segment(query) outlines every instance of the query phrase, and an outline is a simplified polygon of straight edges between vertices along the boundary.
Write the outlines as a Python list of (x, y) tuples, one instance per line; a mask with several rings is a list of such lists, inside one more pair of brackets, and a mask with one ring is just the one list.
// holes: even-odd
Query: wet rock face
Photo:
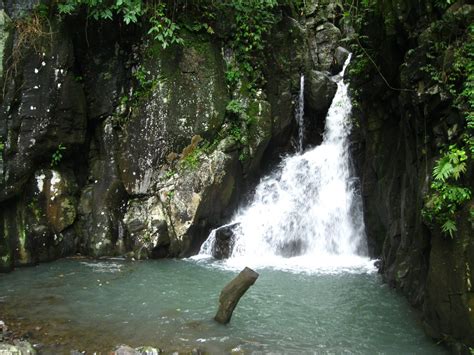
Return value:
[[(4, 178), (0, 183), (0, 201), (11, 197), (20, 191), (22, 185), (28, 180), (38, 163), (48, 164), (53, 154), (61, 143), (69, 151), (79, 148), (84, 143), (86, 127), (85, 97), (82, 88), (75, 78), (73, 71), (74, 58), (72, 43), (67, 29), (59, 25), (54, 29), (57, 33), (50, 45), (42, 47), (40, 53), (31, 49), (25, 54), (16, 72), (11, 69), (6, 79), (8, 86), (8, 93), (1, 107), (2, 113), (2, 140), (5, 144), (4, 161)], [(15, 97), (9, 95), (17, 93)]]
[(117, 162), (118, 139), (109, 117), (96, 129), (94, 139), (90, 142), (89, 171), (87, 183), (82, 190), (78, 208), (79, 216), (79, 233), (81, 237), (81, 251), (87, 255), (99, 256), (120, 254), (125, 251), (123, 236), (123, 225), (121, 221), (127, 200), (127, 196), (123, 183), (120, 179), (119, 168)]
[[(188, 143), (192, 136), (199, 135), (211, 141), (223, 122), (228, 96), (224, 76), (224, 63), (218, 46), (214, 43), (201, 41), (193, 37), (189, 37), (185, 48), (173, 48), (163, 52), (159, 44), (150, 44), (145, 50), (145, 61), (141, 68), (153, 83), (150, 93), (144, 93), (139, 105), (132, 113), (125, 125), (121, 137), (119, 164), (122, 179), (129, 194), (144, 194), (150, 192), (151, 184), (156, 175), (156, 167), (163, 163), (167, 155), (173, 152), (180, 152)], [(142, 144), (135, 144), (138, 140)]]

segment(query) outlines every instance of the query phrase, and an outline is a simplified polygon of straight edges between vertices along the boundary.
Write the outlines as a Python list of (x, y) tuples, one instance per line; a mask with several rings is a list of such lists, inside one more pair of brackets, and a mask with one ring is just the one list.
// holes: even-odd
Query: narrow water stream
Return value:
[(14, 325), (31, 332), (33, 342), (44, 342), (43, 354), (69, 353), (71, 349), (91, 351), (106, 351), (124, 343), (132, 346), (153, 345), (168, 350), (190, 350), (197, 347), (212, 354), (221, 354), (240, 351), (246, 354), (254, 352), (289, 354), (327, 353), (382, 354), (435, 354), (444, 352), (426, 337), (406, 301), (383, 284), (376, 273), (313, 274), (288, 272), (265, 268), (259, 270), (260, 276), (256, 283), (241, 300), (229, 325), (223, 327), (212, 320), (216, 310), (220, 290), (237, 273), (217, 262), (185, 260), (149, 261), (142, 262), (61, 260), (52, 263), (17, 270), (13, 273), (0, 276), (0, 315), (8, 322), (15, 318)]

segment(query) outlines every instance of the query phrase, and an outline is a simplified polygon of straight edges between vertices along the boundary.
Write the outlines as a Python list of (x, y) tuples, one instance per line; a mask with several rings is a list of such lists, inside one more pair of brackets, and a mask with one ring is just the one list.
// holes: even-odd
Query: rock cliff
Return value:
[(341, 31), (330, 22), (333, 10), (328, 1), (319, 13), (313, 5), (303, 18), (295, 19), (295, 10), (287, 6), (276, 9), (278, 20), (267, 36), (268, 52), (263, 55), (265, 83), (257, 94), (230, 86), (226, 78), (227, 68), (236, 61), (235, 54), (226, 41), (227, 25), (224, 19), (216, 24), (217, 34), (186, 29), (182, 31), (183, 45), (175, 45), (164, 49), (137, 26), (124, 26), (116, 21), (88, 22), (84, 15), (51, 18), (42, 25), (37, 2), (5, 2), (0, 14), (3, 97), (1, 103), (0, 133), (2, 146), (0, 166), (0, 269), (4, 270), (79, 253), (90, 256), (128, 255), (135, 258), (187, 256), (197, 252), (211, 229), (228, 219), (246, 191), (267, 167), (278, 160), (278, 153), (292, 151), (292, 137), (296, 130), (294, 114), (300, 76), (307, 76), (307, 136), (309, 145), (320, 141), (326, 113), (336, 87), (329, 79), (335, 51), (342, 37)]
[[(387, 282), (404, 293), (412, 305), (422, 310), (425, 329), (430, 336), (448, 342), (460, 342), (474, 346), (474, 335), (472, 305), (472, 283), (471, 266), (473, 262), (473, 222), (468, 213), (473, 204), (472, 199), (456, 214), (458, 230), (452, 237), (441, 231), (440, 226), (429, 222), (421, 213), (431, 189), (433, 167), (446, 147), (460, 141), (467, 124), (460, 109), (455, 104), (456, 92), (464, 83), (458, 80), (448, 91), (445, 85), (448, 76), (454, 78), (456, 68), (452, 54), (468, 41), (468, 29), (474, 18), (474, 7), (460, 1), (445, 10), (435, 6), (434, 2), (427, 1), (417, 2), (392, 0), (378, 2), (378, 6), (364, 18), (365, 23), (360, 27), (359, 52), (349, 69), (352, 90), (355, 103), (355, 119), (358, 126), (353, 135), (354, 159), (361, 178), (367, 232), (372, 255), (381, 259), (381, 272)], [(467, 186), (474, 186), (472, 163), (459, 183)], [(437, 72), (447, 77), (439, 81), (435, 76)], [(439, 52), (433, 53), (439, 47)]]

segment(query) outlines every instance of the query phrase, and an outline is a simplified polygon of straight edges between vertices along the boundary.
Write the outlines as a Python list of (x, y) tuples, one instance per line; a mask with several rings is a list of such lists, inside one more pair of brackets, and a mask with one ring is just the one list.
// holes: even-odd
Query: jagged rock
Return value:
[(198, 167), (184, 167), (171, 182), (160, 189), (160, 199), (167, 217), (167, 224), (169, 228), (170, 245), (169, 250), (170, 255), (185, 256), (197, 251), (212, 227), (219, 224), (234, 203), (237, 192), (238, 183), (241, 173), (237, 152), (227, 154), (217, 150), (208, 156), (202, 153)]
[[(77, 202), (74, 195), (77, 191), (77, 185), (74, 179), (74, 175), (65, 173), (55, 170), (41, 170), (35, 173), (35, 181), (37, 185), (38, 191), (35, 195), (38, 200), (44, 200), (46, 207), (36, 206), (38, 210), (32, 211), (38, 215), (43, 211), (47, 212), (45, 214), (48, 225), (54, 233), (60, 233), (73, 224), (76, 218), (76, 210)], [(40, 215), (35, 217), (40, 220)]]
[(121, 346), (117, 348), (114, 352), (115, 355), (142, 355), (138, 351), (131, 347), (126, 345), (121, 345)]
[(76, 247), (74, 238), (67, 230), (75, 221), (77, 200), (75, 196), (78, 189), (73, 173), (69, 171), (45, 169), (37, 171), (32, 179), (26, 184), (20, 197), (12, 201), (8, 201), (9, 208), (2, 211), (3, 237), (9, 240), (15, 255), (14, 261), (16, 265), (26, 265), (41, 261), (50, 260), (73, 253)]
[(142, 355), (158, 355), (162, 353), (162, 350), (160, 349), (149, 346), (144, 346), (134, 349), (136, 350)]
[(342, 36), (340, 31), (336, 26), (329, 22), (324, 23), (319, 25), (314, 23), (314, 27), (310, 28), (309, 44), (314, 67), (318, 70), (323, 71), (330, 71), (334, 59), (333, 55), (338, 43)]
[(4, 340), (4, 338), (7, 334), (8, 328), (6, 324), (1, 319), (0, 322), (0, 342), (1, 344)]
[(134, 250), (135, 258), (140, 259), (145, 258), (150, 256), (155, 257), (166, 257), (168, 254), (168, 248), (170, 244), (170, 240), (166, 218), (161, 201), (155, 196), (151, 196), (153, 197), (129, 200), (127, 206), (127, 210), (124, 216), (124, 224), (128, 232), (132, 250)]
[(305, 6), (304, 11), (306, 16), (310, 21), (314, 21), (318, 24), (329, 21), (334, 22), (335, 18), (337, 15), (339, 5), (335, 2), (331, 0), (305, 0)]

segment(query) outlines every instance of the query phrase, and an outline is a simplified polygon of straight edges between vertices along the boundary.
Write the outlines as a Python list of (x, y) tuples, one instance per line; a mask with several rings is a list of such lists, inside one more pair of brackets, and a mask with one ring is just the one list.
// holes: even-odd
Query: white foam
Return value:
[[(323, 273), (354, 272), (374, 272), (375, 268), (368, 256), (361, 199), (356, 190), (355, 184), (357, 180), (351, 175), (348, 145), (348, 136), (351, 126), (351, 101), (348, 95), (348, 85), (343, 82), (342, 78), (349, 59), (342, 72), (333, 78), (338, 87), (326, 119), (326, 126), (322, 145), (286, 158), (272, 174), (264, 178), (257, 187), (254, 198), (248, 206), (240, 210), (229, 225), (237, 223), (233, 229), (235, 240), (230, 258), (218, 265), (235, 269), (247, 266), (257, 268), (274, 268), (296, 272)], [(211, 255), (215, 240), (216, 231), (213, 231), (201, 249), (200, 255), (194, 260), (200, 260)]]

